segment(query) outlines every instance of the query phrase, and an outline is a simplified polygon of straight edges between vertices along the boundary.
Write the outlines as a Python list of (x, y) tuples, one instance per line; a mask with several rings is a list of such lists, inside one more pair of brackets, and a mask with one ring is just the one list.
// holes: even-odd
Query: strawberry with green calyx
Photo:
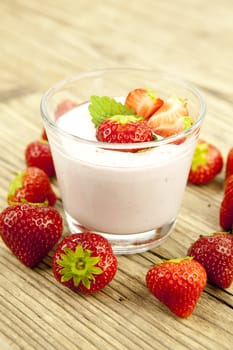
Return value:
[(185, 318), (191, 315), (202, 292), (206, 284), (207, 276), (204, 267), (198, 262), (191, 257), (184, 257), (186, 258), (181, 258), (164, 261), (151, 267), (146, 274), (146, 284), (151, 293), (174, 313), (180, 317)]
[(97, 234), (87, 231), (81, 233), (71, 234), (63, 239), (55, 250), (52, 262), (52, 267), (55, 278), (63, 285), (75, 291), (88, 294), (94, 293), (105, 287), (114, 278), (117, 268), (117, 261), (116, 257), (113, 253), (111, 245), (105, 238)]
[(137, 114), (145, 119), (147, 119), (153, 115), (156, 111), (160, 109), (164, 102), (161, 98), (159, 98), (154, 90), (150, 89), (137, 88), (129, 92), (129, 93), (126, 98), (125, 104)]
[(37, 167), (45, 171), (46, 174), (50, 177), (56, 176), (55, 175), (55, 170), (53, 160), (49, 143), (45, 140), (37, 140), (39, 141), (34, 141), (28, 144), (25, 150), (25, 160), (28, 167)]
[(91, 96), (90, 100), (91, 102), (88, 108), (90, 114), (92, 118), (92, 121), (96, 128), (106, 119), (113, 116), (118, 115), (135, 115), (135, 112), (120, 102), (119, 102), (112, 98), (105, 96)]
[(198, 140), (195, 150), (190, 171), (189, 173), (188, 182), (198, 185), (206, 184), (213, 180), (221, 171), (223, 166), (223, 158), (221, 153), (219, 149), (215, 146), (203, 140)]
[(233, 175), (233, 148), (231, 148), (228, 153), (227, 155), (226, 166), (226, 178), (231, 175)]
[(62, 218), (58, 211), (54, 208), (46, 206), (40, 206), (28, 204), (16, 204), (16, 205), (5, 208), (0, 215), (0, 235), (5, 244), (20, 261), (26, 266), (31, 268), (40, 262), (45, 257), (58, 241), (62, 235), (63, 225)]
[(13, 205), (19, 203), (29, 203), (44, 204), (48, 203), (51, 206), (55, 204), (57, 198), (55, 193), (52, 188), (49, 177), (43, 170), (36, 167), (28, 167), (23, 171), (15, 176), (15, 178), (11, 182), (9, 186), (9, 190), (7, 200), (8, 200), (8, 204)]
[(98, 141), (114, 143), (126, 143), (145, 142), (153, 140), (153, 135), (152, 131), (148, 126), (146, 122), (140, 117), (132, 115), (114, 115), (100, 123), (96, 131), (96, 137)]
[(193, 243), (189, 249), (188, 252), (189, 255), (194, 257), (205, 269), (207, 273), (208, 281), (213, 284), (221, 288), (229, 288), (233, 280), (233, 236), (225, 232), (216, 232), (208, 236), (202, 236)]
[(226, 231), (229, 231), (233, 229), (233, 174), (229, 175), (226, 179), (224, 193), (223, 199), (221, 203), (219, 217), (220, 222), (220, 226)]

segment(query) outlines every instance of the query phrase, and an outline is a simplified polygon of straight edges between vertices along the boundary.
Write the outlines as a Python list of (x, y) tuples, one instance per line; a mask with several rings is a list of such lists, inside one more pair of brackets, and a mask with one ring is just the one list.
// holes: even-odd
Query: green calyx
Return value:
[(187, 130), (192, 125), (194, 121), (192, 117), (186, 116), (183, 118), (184, 124), (183, 130)]
[(115, 115), (109, 118), (108, 119), (108, 120), (122, 124), (126, 124), (131, 122), (134, 123), (140, 121), (144, 120), (143, 119), (142, 117), (135, 115)]
[(148, 95), (152, 100), (156, 100), (158, 97), (156, 93), (153, 89), (149, 88), (146, 89)]
[(163, 261), (166, 262), (177, 263), (177, 264), (185, 260), (189, 261), (193, 260), (193, 257), (189, 256), (185, 256), (187, 257), (180, 258), (176, 258), (168, 260)]
[(89, 290), (91, 286), (91, 281), (95, 281), (95, 275), (100, 275), (104, 271), (95, 265), (102, 259), (99, 256), (95, 257), (91, 257), (92, 251), (87, 249), (85, 251), (81, 245), (77, 245), (75, 252), (69, 248), (64, 248), (65, 254), (61, 254), (61, 259), (57, 260), (57, 264), (63, 267), (59, 272), (62, 276), (61, 278), (61, 282), (66, 282), (73, 279), (73, 284), (77, 287), (81, 282)]
[(177, 264), (182, 263), (180, 262), (187, 260), (185, 261), (189, 261), (193, 260), (193, 257), (191, 256), (186, 256), (184, 257), (171, 259), (167, 260), (162, 260), (164, 261), (155, 264), (155, 266), (164, 264), (165, 263), (173, 263)]
[(14, 196), (17, 189), (18, 189), (22, 187), (22, 181), (24, 174), (24, 172), (21, 172), (20, 174), (19, 172), (11, 182), (9, 186), (8, 197), (10, 198)]
[(198, 143), (195, 149), (194, 156), (193, 155), (192, 163), (191, 167), (192, 171), (196, 171), (199, 165), (204, 165), (207, 163), (208, 145), (205, 143)]

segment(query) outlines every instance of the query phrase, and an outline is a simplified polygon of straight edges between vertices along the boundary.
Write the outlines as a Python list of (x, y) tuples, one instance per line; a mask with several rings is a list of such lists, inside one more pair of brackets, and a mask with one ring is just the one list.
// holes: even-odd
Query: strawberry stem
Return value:
[(187, 257), (177, 258), (176, 258), (164, 261), (165, 262), (180, 263), (181, 261), (188, 260), (190, 261), (194, 259), (193, 258), (192, 256), (185, 256)]
[(112, 121), (117, 122), (121, 124), (125, 124), (130, 123), (130, 122), (135, 123), (139, 121), (142, 121), (143, 119), (142, 117), (135, 115), (115, 115), (109, 118), (108, 119)]
[(149, 97), (153, 100), (156, 100), (158, 97), (156, 93), (153, 89), (149, 88), (146, 88), (147, 93)]
[(63, 268), (58, 272), (62, 275), (61, 282), (66, 282), (73, 278), (74, 286), (78, 286), (81, 282), (89, 290), (91, 286), (91, 281), (95, 281), (95, 276), (100, 274), (104, 271), (96, 265), (102, 259), (98, 256), (94, 257), (91, 257), (92, 251), (87, 249), (85, 251), (81, 245), (77, 245), (75, 252), (69, 248), (64, 248), (64, 253), (66, 254), (61, 254), (60, 259), (61, 260), (57, 260), (57, 264)]
[(184, 118), (183, 116), (184, 125), (183, 130), (187, 130), (192, 125), (194, 121), (192, 117), (186, 116)]

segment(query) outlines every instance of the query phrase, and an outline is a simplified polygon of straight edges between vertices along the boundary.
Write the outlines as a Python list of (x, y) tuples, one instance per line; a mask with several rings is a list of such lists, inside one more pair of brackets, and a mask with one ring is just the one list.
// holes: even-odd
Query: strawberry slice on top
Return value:
[(129, 93), (126, 98), (125, 104), (137, 114), (145, 119), (147, 119), (155, 113), (163, 104), (164, 103), (162, 99), (157, 96), (155, 92), (151, 89), (148, 89), (138, 88), (129, 92)]
[(191, 126), (194, 122), (193, 117), (189, 116), (189, 112), (187, 106), (187, 100), (175, 97), (169, 97), (164, 103), (160, 109), (158, 110), (149, 118), (148, 123), (149, 127), (153, 130), (154, 133), (163, 137), (167, 137), (178, 134), (180, 132), (185, 130)]

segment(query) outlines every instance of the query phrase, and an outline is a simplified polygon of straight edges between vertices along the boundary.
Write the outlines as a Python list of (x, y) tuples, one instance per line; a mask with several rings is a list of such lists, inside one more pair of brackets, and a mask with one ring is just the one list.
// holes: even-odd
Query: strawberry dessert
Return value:
[[(45, 125), (55, 165), (57, 177), (64, 208), (71, 231), (90, 230), (103, 235), (109, 239), (116, 253), (132, 253), (146, 250), (160, 243), (171, 231), (174, 226), (180, 208), (201, 123), (204, 112), (204, 108), (198, 94), (193, 93), (192, 89), (186, 93), (186, 85), (182, 90), (184, 95), (175, 97), (175, 92), (170, 87), (168, 92), (164, 88), (155, 92), (155, 88), (137, 87), (126, 92), (121, 96), (112, 96), (92, 94), (82, 102), (77, 101), (77, 106), (64, 112), (58, 118), (53, 114), (54, 129), (51, 129), (47, 122), (46, 110), (43, 111), (43, 99), (42, 103), (42, 114), (45, 120)], [(168, 86), (173, 83), (168, 81)]]

